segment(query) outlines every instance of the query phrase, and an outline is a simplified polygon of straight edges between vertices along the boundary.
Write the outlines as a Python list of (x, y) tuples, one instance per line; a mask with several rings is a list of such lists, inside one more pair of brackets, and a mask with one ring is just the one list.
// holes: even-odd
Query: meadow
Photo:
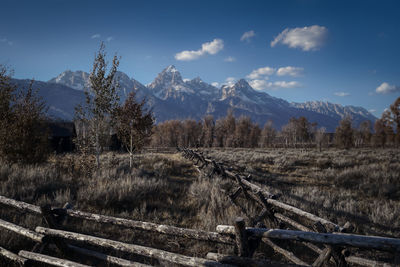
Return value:
[[(217, 176), (209, 177), (198, 172), (191, 162), (172, 149), (170, 153), (143, 152), (134, 156), (134, 167), (130, 169), (128, 155), (108, 152), (102, 155), (100, 170), (94, 168), (94, 158), (88, 157), (83, 158), (75, 154), (52, 155), (46, 163), (34, 165), (0, 164), (0, 195), (38, 205), (50, 204), (61, 208), (67, 201), (76, 209), (95, 213), (176, 226), (214, 231), (218, 224), (232, 224), (235, 218), (243, 215), (239, 209), (231, 204), (226, 194), (234, 189), (231, 181)], [(356, 233), (362, 234), (400, 237), (400, 152), (396, 149), (371, 149), (367, 148), (350, 150), (328, 149), (321, 152), (315, 149), (263, 149), (214, 148), (201, 150), (204, 154), (215, 159), (236, 171), (250, 175), (253, 183), (261, 185), (269, 191), (277, 195), (281, 201), (328, 219), (341, 225), (348, 221), (354, 225)], [(65, 228), (109, 238), (150, 246), (194, 256), (203, 256), (210, 251), (232, 254), (233, 247), (186, 240), (135, 231), (122, 230), (115, 226), (103, 226), (95, 223), (70, 220)], [(32, 215), (19, 213), (2, 207), (0, 211), (0, 217), (31, 229), (38, 225), (43, 225), (41, 219)], [(22, 248), (29, 249), (32, 244), (12, 233), (1, 229), (0, 246), (17, 251)], [(245, 207), (250, 213), (256, 209), (251, 203), (244, 203)]]

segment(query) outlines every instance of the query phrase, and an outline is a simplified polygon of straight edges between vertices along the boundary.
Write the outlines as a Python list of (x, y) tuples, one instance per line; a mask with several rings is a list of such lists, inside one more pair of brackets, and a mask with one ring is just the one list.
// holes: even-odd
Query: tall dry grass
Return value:
[(273, 193), (281, 195), (281, 200), (285, 202), (341, 224), (349, 221), (356, 225), (358, 233), (387, 235), (400, 237), (400, 189), (400, 149), (359, 149), (347, 150), (331, 149), (320, 152), (314, 149), (254, 149), (211, 149), (203, 151), (208, 155), (228, 165), (236, 166), (237, 170), (252, 174), (254, 182), (261, 184)]

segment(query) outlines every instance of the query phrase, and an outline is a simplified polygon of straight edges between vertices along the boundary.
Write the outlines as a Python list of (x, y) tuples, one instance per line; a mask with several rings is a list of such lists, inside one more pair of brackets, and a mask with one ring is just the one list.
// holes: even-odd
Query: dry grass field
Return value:
[(319, 152), (314, 149), (279, 149), (267, 150), (225, 149), (219, 150), (205, 150), (206, 154), (229, 166), (235, 166), (238, 170), (252, 175), (253, 180), (267, 188), (271, 193), (279, 194), (282, 201), (343, 225), (348, 220), (356, 226), (356, 231), (361, 234), (376, 234), (400, 237), (400, 151), (395, 149), (362, 149), (344, 150), (332, 149)]
[[(135, 154), (133, 170), (129, 169), (129, 157), (125, 154), (106, 153), (102, 157), (102, 164), (100, 170), (96, 171), (90, 168), (92, 161), (70, 154), (52, 156), (46, 164), (27, 166), (0, 164), (0, 195), (38, 205), (49, 204), (62, 207), (67, 201), (76, 209), (96, 213), (189, 228), (194, 228), (214, 231), (217, 224), (232, 224), (234, 218), (243, 214), (230, 203), (224, 192), (232, 189), (231, 181), (216, 177), (210, 178), (200, 174), (193, 166), (192, 162), (184, 158), (178, 153), (149, 153)], [(241, 172), (252, 175), (252, 182), (263, 185), (271, 192), (280, 196), (282, 201), (343, 225), (348, 220), (356, 226), (356, 232), (362, 234), (376, 234), (400, 238), (400, 162), (400, 151), (392, 149), (379, 150), (371, 149), (340, 150), (334, 149), (322, 151), (298, 149), (202, 149), (205, 154)], [(118, 228), (114, 226), (104, 226), (88, 222), (69, 220), (66, 228), (72, 230), (168, 250), (189, 255), (204, 256), (206, 252), (215, 251), (222, 253), (232, 253), (232, 247), (185, 240)], [(22, 214), (0, 207), (0, 217), (31, 229), (43, 223), (40, 218), (27, 214)], [(15, 251), (22, 248), (29, 249), (34, 245), (20, 239), (17, 235), (1, 230), (0, 245)], [(255, 208), (250, 204), (244, 204), (246, 209), (255, 214)]]

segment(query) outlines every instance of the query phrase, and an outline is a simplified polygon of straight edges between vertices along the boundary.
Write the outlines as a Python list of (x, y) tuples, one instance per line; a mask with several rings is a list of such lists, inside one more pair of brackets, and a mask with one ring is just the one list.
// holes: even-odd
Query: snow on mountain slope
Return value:
[[(116, 76), (119, 82), (120, 88), (119, 94), (122, 102), (131, 91), (135, 91), (138, 99), (147, 98), (148, 107), (153, 109), (157, 122), (172, 119), (181, 119), (190, 118), (200, 120), (206, 115), (213, 115), (215, 119), (225, 116), (228, 109), (233, 109), (235, 116), (249, 116), (262, 126), (268, 120), (272, 120), (275, 127), (279, 129), (292, 117), (304, 116), (311, 122), (317, 122), (319, 126), (324, 126), (329, 131), (333, 131), (344, 116), (351, 115), (355, 126), (365, 120), (376, 121), (375, 117), (364, 108), (351, 106), (344, 106), (327, 102), (316, 101), (301, 103), (290, 103), (285, 100), (271, 96), (267, 93), (254, 90), (246, 80), (242, 79), (232, 85), (227, 85), (217, 88), (203, 81), (198, 77), (191, 80), (183, 80), (181, 74), (174, 66), (170, 65), (160, 72), (154, 80), (146, 86), (135, 80), (122, 72), (117, 72)], [(67, 119), (71, 119), (73, 107), (83, 94), (82, 90), (89, 85), (89, 74), (82, 71), (65, 71), (47, 83), (39, 82), (45, 89), (44, 97), (50, 107), (49, 111)], [(61, 90), (62, 85), (62, 92), (58, 100), (57, 93)], [(68, 99), (68, 90), (70, 90), (71, 99)], [(74, 93), (79, 91), (79, 96)]]
[(348, 115), (352, 117), (354, 123), (358, 125), (360, 123), (365, 120), (369, 120), (373, 122), (376, 120), (376, 117), (365, 109), (361, 107), (349, 106), (343, 106), (339, 104), (329, 103), (331, 102), (317, 101), (311, 101), (303, 103), (291, 103), (292, 106), (297, 108), (315, 112), (326, 115), (339, 120), (343, 118)]
[(89, 81), (89, 74), (85, 72), (81, 71), (76, 71), (74, 72), (70, 70), (67, 70), (56, 77), (48, 81), (49, 83), (53, 83), (62, 84), (71, 88), (78, 90), (83, 90), (88, 87)]

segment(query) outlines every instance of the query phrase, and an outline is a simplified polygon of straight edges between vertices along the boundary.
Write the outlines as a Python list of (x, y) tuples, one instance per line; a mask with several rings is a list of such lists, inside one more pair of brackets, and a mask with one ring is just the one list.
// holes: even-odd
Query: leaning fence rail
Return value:
[[(8, 230), (25, 237), (44, 246), (53, 241), (60, 250), (69, 250), (90, 257), (99, 259), (103, 261), (121, 266), (149, 266), (144, 264), (138, 263), (104, 254), (99, 252), (71, 245), (58, 240), (52, 239), (55, 237), (71, 241), (71, 240), (87, 244), (129, 253), (185, 266), (230, 266), (211, 259), (192, 257), (170, 252), (164, 250), (127, 243), (88, 235), (43, 227), (36, 227), (36, 232), (4, 220), (0, 219), (0, 228)], [(227, 244), (235, 244), (232, 237), (216, 233), (156, 224), (123, 219), (95, 214), (80, 212), (71, 213), (69, 209), (58, 209), (56, 208), (51, 211), (58, 215), (69, 215), (70, 213), (76, 215), (85, 214), (85, 216), (74, 216), (76, 217), (103, 223), (109, 223), (124, 226), (129, 228), (140, 229), (148, 231), (200, 240), (209, 241)], [(10, 260), (24, 264), (29, 260), (47, 263), (51, 262), (52, 257), (34, 252), (20, 251), (19, 255), (13, 253), (1, 247), (0, 254)], [(48, 223), (52, 224), (48, 217), (52, 215), (46, 213), (46, 208), (40, 207), (30, 204), (0, 196), (0, 202), (1, 204), (10, 206), (24, 211), (28, 211), (43, 216)], [(85, 266), (70, 261), (53, 257), (53, 266)]]
[[(350, 256), (348, 250), (343, 247), (352, 246), (362, 248), (387, 250), (393, 253), (394, 264), (400, 264), (400, 239), (354, 235), (346, 235), (354, 229), (349, 222), (342, 226), (323, 218), (280, 201), (272, 194), (265, 189), (251, 182), (249, 177), (233, 171), (234, 167), (225, 165), (203, 155), (202, 151), (185, 148), (177, 148), (185, 158), (192, 160), (196, 169), (210, 177), (215, 175), (231, 179), (237, 186), (236, 190), (228, 195), (230, 201), (242, 211), (254, 227), (248, 228), (240, 233), (236, 226), (217, 226), (217, 233), (228, 233), (232, 236), (258, 236), (261, 241), (269, 245), (275, 252), (280, 254), (295, 264), (306, 264), (292, 253), (274, 243), (273, 240), (281, 239), (299, 241), (305, 246), (318, 254), (318, 258), (313, 262), (311, 266), (320, 266), (329, 261), (339, 266), (345, 266), (349, 263), (365, 266), (393, 266), (389, 263), (376, 261), (356, 256)], [(256, 216), (248, 214), (238, 202), (239, 195), (244, 195), (245, 200), (256, 203), (263, 209)], [(269, 229), (258, 226), (262, 221), (277, 227), (279, 221), (299, 231), (276, 229)], [(251, 256), (252, 252), (241, 249), (242, 256)], [(240, 242), (237, 246), (245, 246), (245, 241), (235, 238)], [(300, 217), (304, 219), (301, 223), (293, 219)], [(315, 244), (324, 245), (323, 250)]]
[[(68, 216), (91, 221), (121, 226), (123, 227), (148, 231), (155, 232), (162, 234), (170, 235), (205, 241), (209, 241), (214, 242), (233, 245), (234, 243), (233, 239), (215, 232), (211, 232), (200, 230), (176, 227), (175, 226), (163, 225), (147, 222), (138, 221), (127, 219), (97, 214), (71, 209), (52, 209), (56, 212), (63, 213)], [(14, 208), (33, 213), (39, 215), (43, 215), (40, 207), (20, 201), (0, 196), (0, 204), (6, 205)]]

